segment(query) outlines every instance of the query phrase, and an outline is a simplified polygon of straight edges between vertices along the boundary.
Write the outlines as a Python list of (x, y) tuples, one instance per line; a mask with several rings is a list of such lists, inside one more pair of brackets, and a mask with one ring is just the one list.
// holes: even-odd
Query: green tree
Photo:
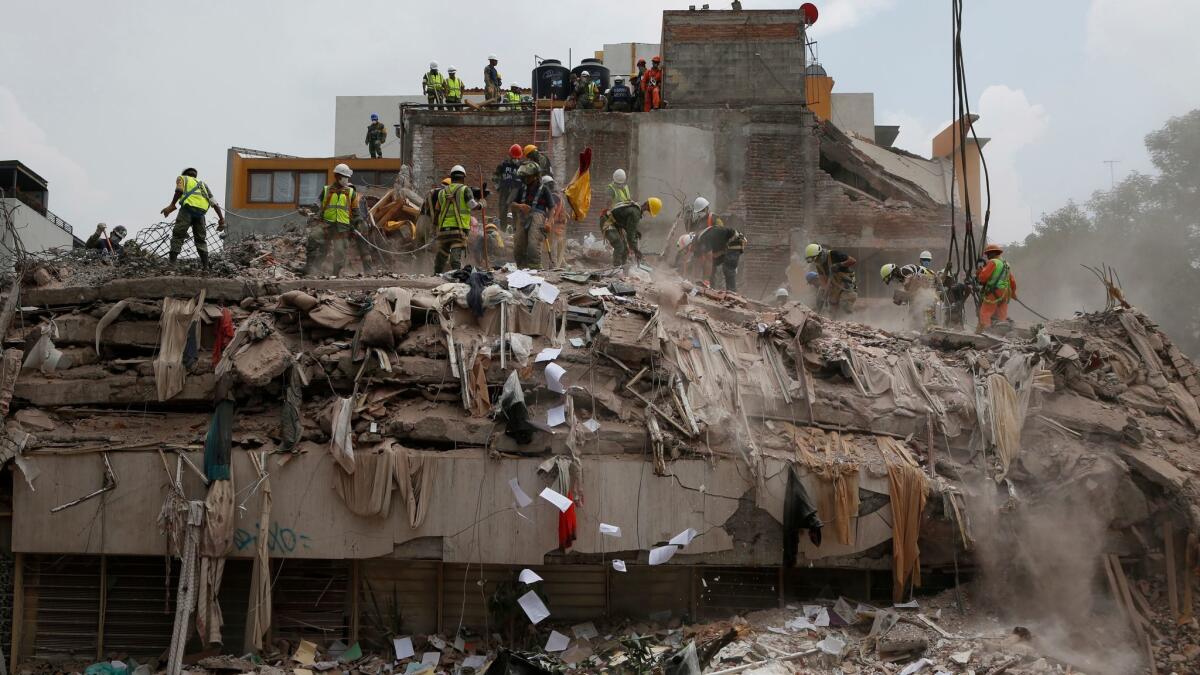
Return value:
[(1147, 135), (1144, 141), (1156, 171), (1153, 175), (1134, 173), (1108, 191), (1096, 191), (1084, 205), (1071, 202), (1042, 218), (1023, 243), (1011, 246), (1007, 254), (1017, 276), (1022, 299), (1041, 312), (1067, 317), (1075, 310), (1096, 310), (1104, 303), (1104, 291), (1092, 275), (1080, 266), (1106, 264), (1116, 269), (1127, 299), (1159, 323), (1179, 346), (1194, 357), (1200, 355), (1200, 306), (1195, 293), (1200, 287), (1200, 109), (1168, 121), (1162, 128)]

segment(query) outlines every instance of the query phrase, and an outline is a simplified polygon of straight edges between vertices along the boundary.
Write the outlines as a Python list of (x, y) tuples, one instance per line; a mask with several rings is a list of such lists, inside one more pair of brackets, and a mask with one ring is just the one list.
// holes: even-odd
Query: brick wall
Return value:
[(664, 64), (664, 97), (672, 107), (696, 107), (795, 104), (804, 102), (803, 92), (805, 57), (802, 41), (802, 16), (800, 10), (711, 10), (707, 11), (668, 11), (663, 14), (662, 53)]
[[(568, 237), (581, 237), (588, 232), (593, 232), (599, 237), (599, 214), (607, 205), (607, 186), (611, 181), (613, 172), (618, 168), (626, 169), (633, 181), (638, 180), (631, 170), (634, 148), (633, 134), (636, 116), (617, 113), (568, 113), (567, 134), (558, 140), (565, 140), (562, 144), (563, 165), (561, 169), (556, 169), (561, 188), (565, 188), (579, 166), (579, 153), (586, 147), (592, 147), (591, 181), (592, 205), (588, 217), (582, 222), (569, 222)], [(634, 195), (642, 199), (635, 183)]]
[(428, 189), (447, 175), (454, 165), (461, 164), (468, 172), (468, 184), (479, 185), (481, 169), (485, 179), (490, 180), (496, 167), (508, 156), (509, 147), (515, 143), (523, 146), (529, 142), (532, 135), (532, 117), (530, 113), (516, 113), (489, 115), (423, 112), (414, 114), (409, 121), (409, 135), (404, 161), (414, 167), (414, 178), (419, 190)]

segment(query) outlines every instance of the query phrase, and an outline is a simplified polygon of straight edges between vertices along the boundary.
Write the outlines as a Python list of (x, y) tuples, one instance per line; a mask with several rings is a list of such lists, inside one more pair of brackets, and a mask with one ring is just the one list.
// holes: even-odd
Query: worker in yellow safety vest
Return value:
[(486, 205), (481, 194), (478, 200), (472, 189), (465, 184), (465, 169), (459, 164), (450, 169), (450, 183), (438, 192), (437, 201), (434, 211), (434, 220), (437, 232), (434, 266), (434, 274), (439, 274), (450, 269), (459, 269), (461, 262), (472, 220), (471, 211), (481, 209)]
[(203, 181), (198, 180), (198, 171), (194, 168), (185, 168), (176, 181), (174, 194), (170, 204), (160, 212), (166, 218), (180, 205), (180, 211), (173, 226), (169, 257), (170, 262), (174, 263), (177, 259), (190, 229), (192, 233), (197, 254), (202, 266), (207, 269), (209, 265), (205, 216), (210, 207), (215, 211), (218, 217), (218, 231), (223, 230), (225, 226), (224, 212), (216, 202), (210, 189)]
[(448, 75), (444, 82), (445, 90), (445, 102), (450, 106), (461, 106), (463, 101), (464, 82), (456, 76), (457, 70), (455, 66), (450, 66), (448, 70)]
[(433, 109), (440, 109), (445, 101), (445, 80), (438, 70), (439, 67), (437, 62), (430, 62), (430, 67), (429, 71), (425, 73), (422, 79), (422, 91), (426, 95), (429, 106)]
[(607, 187), (607, 191), (609, 199), (608, 210), (611, 211), (616, 208), (618, 204), (634, 202), (631, 191), (627, 182), (627, 175), (624, 169), (617, 168), (614, 172), (612, 177), (612, 181)]
[(318, 217), (309, 223), (306, 251), (305, 273), (310, 274), (320, 271), (322, 262), (330, 263), (332, 275), (340, 275), (346, 265), (347, 241), (353, 236), (360, 221), (359, 210), (359, 196), (350, 181), (353, 172), (346, 164), (342, 163), (334, 167), (335, 182), (323, 188), (317, 210)]

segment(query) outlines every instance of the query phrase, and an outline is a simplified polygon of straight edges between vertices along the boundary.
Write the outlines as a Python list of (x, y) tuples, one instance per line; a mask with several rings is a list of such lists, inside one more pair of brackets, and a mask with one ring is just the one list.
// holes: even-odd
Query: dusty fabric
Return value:
[(468, 373), (468, 384), (470, 388), (471, 402), (471, 414), (475, 417), (486, 417), (492, 409), (487, 381), (487, 371), (492, 359), (481, 353), (477, 353)]
[(1010, 466), (1019, 453), (1020, 447), (1021, 422), (1019, 415), (1019, 404), (1017, 394), (1013, 387), (1003, 375), (994, 374), (987, 377), (988, 407), (990, 414), (990, 427), (1001, 469), (998, 479), (1002, 479), (1007, 475)]
[(523, 391), (517, 371), (513, 369), (504, 385), (497, 406), (506, 420), (505, 434), (513, 439), (519, 444), (524, 445), (532, 442), (533, 434), (537, 429), (529, 421), (529, 412), (524, 399)]
[(204, 471), (207, 478), (211, 481), (222, 481), (229, 480), (231, 476), (231, 459), (232, 429), (234, 414), (234, 401), (225, 399), (217, 403), (205, 438), (204, 453)]
[(578, 469), (577, 463), (570, 457), (560, 455), (546, 460), (539, 465), (538, 472), (543, 473), (555, 472), (555, 479), (552, 489), (561, 494), (570, 498), (572, 503), (567, 510), (559, 513), (557, 530), (558, 534), (559, 548), (565, 551), (570, 548), (576, 538), (577, 526), (576, 501), (573, 489), (573, 480), (572, 471)]
[(163, 298), (160, 322), (160, 334), (159, 353), (153, 364), (158, 397), (159, 402), (168, 400), (176, 395), (182, 390), (186, 373), (182, 359), (188, 336), (188, 328), (198, 316), (198, 312), (203, 306), (206, 291), (202, 290), (194, 299)]
[(800, 533), (801, 530), (809, 530), (812, 541), (819, 547), (821, 540), (821, 533), (823, 525), (794, 465), (789, 465), (787, 485), (784, 499), (783, 528), (783, 563), (785, 568), (795, 567)]
[(223, 616), (218, 600), (218, 596), (224, 570), (225, 558), (200, 557), (199, 583), (197, 589), (196, 626), (202, 642), (206, 646), (212, 644), (222, 644), (221, 629), (223, 625)]
[(217, 324), (212, 357), (212, 363), (214, 367), (220, 362), (224, 348), (230, 344), (236, 332), (232, 320), (232, 313), (229, 308), (225, 307), (221, 309), (221, 316)]
[(352, 513), (362, 516), (386, 518), (390, 512), (394, 455), (390, 442), (368, 449), (360, 449), (354, 456), (353, 474), (347, 474), (341, 466), (335, 471), (334, 484), (335, 490)]
[(353, 417), (354, 403), (352, 398), (339, 398), (333, 401), (331, 408), (332, 417), (330, 450), (335, 460), (346, 474), (353, 474), (355, 470), (355, 456), (353, 448)]
[(199, 356), (200, 334), (200, 321), (193, 320), (187, 330), (187, 338), (183, 354), (182, 362), (186, 370), (191, 370), (197, 361)]
[(852, 545), (856, 539), (854, 523), (857, 519), (859, 507), (859, 470), (857, 464), (846, 464), (840, 465), (824, 464), (818, 472), (822, 482), (820, 513), (824, 514), (836, 540), (843, 545)]
[(294, 362), (288, 372), (284, 400), (281, 413), (281, 450), (288, 452), (294, 451), (302, 436), (301, 408), (302, 400), (302, 376), (300, 372), (301, 366)]
[(910, 582), (913, 588), (921, 586), (918, 542), (921, 519), (926, 501), (928, 488), (925, 475), (900, 441), (887, 437), (875, 437), (888, 468), (890, 500), (893, 518), (893, 597), (895, 602), (902, 601)]
[(309, 312), (309, 318), (320, 325), (329, 328), (337, 330), (343, 330), (358, 322), (360, 315), (359, 308), (340, 297), (330, 294), (324, 294), (319, 298), (317, 307)]
[(205, 503), (206, 510), (199, 552), (201, 559), (196, 626), (204, 644), (220, 644), (223, 619), (218, 600), (218, 596), (223, 574), (225, 558), (232, 550), (235, 521), (234, 486), (231, 480), (217, 480), (210, 485)]
[(313, 296), (303, 291), (298, 290), (294, 290), (283, 293), (280, 297), (278, 303), (282, 306), (289, 306), (297, 308), (304, 312), (308, 312), (314, 309), (318, 305), (318, 300)]
[(555, 308), (566, 301), (560, 298), (552, 305), (542, 302), (534, 302), (532, 308), (527, 308), (520, 303), (488, 307), (478, 321), (479, 328), (488, 336), (498, 337), (500, 330), (500, 312), (502, 307), (508, 307), (507, 328), (508, 333), (519, 333), (530, 336), (554, 337), (557, 333), (557, 318), (558, 312)]
[[(255, 541), (255, 545), (247, 619), (247, 632), (251, 637), (253, 650), (262, 650), (263, 638), (270, 628), (272, 616), (271, 579), (269, 564), (269, 537), (259, 536)], [(259, 475), (260, 509), (257, 524), (258, 532), (269, 532), (270, 517), (273, 500), (271, 492), (269, 476), (266, 471), (264, 455), (250, 453), (251, 461)]]
[(421, 525), (427, 513), (432, 487), (434, 472), (430, 459), (422, 455), (415, 454), (410, 449), (398, 444), (394, 444), (395, 457), (393, 466), (394, 474), (402, 500), (405, 502), (409, 517), (409, 525), (414, 529)]

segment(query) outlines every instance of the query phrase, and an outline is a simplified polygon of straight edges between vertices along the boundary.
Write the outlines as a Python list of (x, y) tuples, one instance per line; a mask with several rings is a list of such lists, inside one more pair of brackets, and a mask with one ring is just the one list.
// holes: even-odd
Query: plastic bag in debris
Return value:
[(442, 301), (443, 305), (452, 300), (459, 306), (464, 308), (468, 307), (466, 299), (471, 287), (465, 283), (454, 283), (452, 282), (439, 285), (431, 291)]
[(832, 656), (840, 657), (845, 649), (846, 645), (845, 641), (833, 635), (830, 635), (816, 644), (817, 647), (823, 652)]
[(61, 365), (65, 366), (69, 364), (62, 363), (63, 352), (55, 347), (52, 338), (58, 337), (57, 325), (52, 322), (41, 327), (41, 336), (27, 355), (21, 370), (39, 369), (44, 373), (52, 372)]
[(671, 656), (664, 669), (664, 675), (701, 675), (702, 671), (699, 661), (696, 646), (694, 641), (690, 641), (687, 645), (678, 652)]
[(533, 341), (531, 336), (518, 333), (510, 333), (509, 338), (509, 345), (512, 351), (514, 357), (522, 367), (526, 366), (532, 349)]
[(491, 307), (503, 303), (510, 302), (514, 299), (512, 293), (496, 284), (494, 284), (484, 289), (482, 293), (482, 299), (485, 307)]
[(485, 675), (551, 675), (551, 671), (544, 669), (525, 658), (503, 649), (489, 668), (485, 671)]
[(514, 370), (510, 374), (503, 387), (497, 406), (506, 419), (505, 433), (512, 438), (519, 444), (527, 444), (531, 442), (536, 427), (529, 423), (529, 412), (524, 400), (523, 392), (518, 373)]
[(85, 675), (124, 675), (129, 672), (127, 665), (120, 661), (113, 661), (109, 662), (101, 662), (95, 663), (87, 667), (85, 671)]
[(592, 233), (588, 233), (584, 238), (582, 244), (585, 252), (606, 253), (605, 243), (597, 239)]

